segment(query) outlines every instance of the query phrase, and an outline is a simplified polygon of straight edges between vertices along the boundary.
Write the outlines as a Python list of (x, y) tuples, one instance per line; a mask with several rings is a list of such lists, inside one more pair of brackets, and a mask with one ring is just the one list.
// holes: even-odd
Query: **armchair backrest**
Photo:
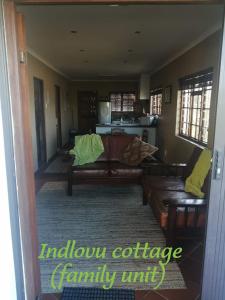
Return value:
[(135, 137), (137, 135), (129, 135), (127, 134), (123, 135), (119, 134), (121, 135), (111, 135), (110, 138), (110, 161), (120, 161), (123, 151), (127, 146)]
[(104, 147), (104, 153), (96, 160), (99, 161), (119, 161), (123, 152), (123, 151), (129, 143), (133, 140), (136, 135), (101, 135), (102, 140)]

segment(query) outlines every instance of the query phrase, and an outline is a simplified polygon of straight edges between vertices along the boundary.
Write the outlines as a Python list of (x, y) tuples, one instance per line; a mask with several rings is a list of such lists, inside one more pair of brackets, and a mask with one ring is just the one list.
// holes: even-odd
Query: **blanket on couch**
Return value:
[(83, 165), (89, 163), (95, 162), (100, 155), (104, 152), (104, 148), (100, 135), (92, 134), (91, 135), (87, 134), (87, 135), (80, 136), (76, 136), (75, 139), (75, 146), (70, 152), (71, 155), (75, 155), (75, 159), (73, 165)]

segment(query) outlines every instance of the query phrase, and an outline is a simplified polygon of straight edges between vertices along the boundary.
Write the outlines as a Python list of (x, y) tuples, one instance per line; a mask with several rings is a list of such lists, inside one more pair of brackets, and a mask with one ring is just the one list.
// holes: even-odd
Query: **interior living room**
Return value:
[[(222, 30), (223, 9), (221, 5), (114, 5), (18, 5), (18, 10), (24, 16), (28, 54), (27, 59), (29, 80), (30, 120), (32, 135), (32, 151), (36, 189), (36, 206), (39, 249), (44, 251), (43, 243), (53, 248), (68, 247), (75, 241), (74, 247), (105, 247), (111, 250), (118, 245), (123, 249), (132, 245), (149, 243), (151, 247), (182, 247), (182, 256), (166, 264), (166, 276), (157, 290), (153, 283), (137, 281), (124, 284), (116, 280), (112, 287), (122, 289), (127, 288), (135, 291), (135, 299), (200, 299), (205, 226), (207, 214), (211, 160), (214, 137)], [(55, 289), (51, 284), (51, 276), (56, 266), (63, 259), (51, 259), (51, 252), (47, 258), (40, 254), (40, 268), (43, 299), (61, 299), (62, 287), (102, 287), (99, 283), (65, 281)], [(75, 262), (77, 272), (94, 270), (105, 263), (120, 275), (124, 270), (141, 272), (148, 267), (145, 259), (114, 260), (107, 256), (102, 264), (97, 259), (87, 260), (79, 257)], [(94, 138), (82, 147), (80, 136)], [(88, 153), (87, 145), (95, 142), (95, 153)], [(81, 160), (89, 155), (87, 162), (78, 164), (79, 154)], [(198, 187), (193, 187), (192, 178), (198, 181)]]

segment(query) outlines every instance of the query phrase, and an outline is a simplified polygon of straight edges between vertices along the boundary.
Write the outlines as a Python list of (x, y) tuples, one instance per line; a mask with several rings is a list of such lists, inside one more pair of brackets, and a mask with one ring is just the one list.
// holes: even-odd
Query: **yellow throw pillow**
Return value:
[(185, 192), (188, 192), (200, 198), (204, 198), (204, 194), (201, 190), (202, 187), (204, 183), (206, 177), (209, 171), (211, 166), (211, 162), (212, 154), (210, 150), (208, 149), (204, 149), (201, 153), (196, 163), (190, 176), (186, 179), (185, 186)]

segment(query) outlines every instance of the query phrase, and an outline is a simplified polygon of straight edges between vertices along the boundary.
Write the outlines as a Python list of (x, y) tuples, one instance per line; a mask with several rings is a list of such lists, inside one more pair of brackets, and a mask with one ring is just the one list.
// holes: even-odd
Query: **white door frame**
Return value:
[(0, 76), (0, 183), (1, 187), (0, 210), (0, 234), (1, 238), (0, 257), (0, 289), (2, 292), (2, 297), (6, 297), (11, 300), (25, 300), (24, 287), (24, 281), (23, 266), (22, 262), (19, 219), (17, 191), (15, 173), (15, 167), (13, 141), (12, 126), (10, 100), (8, 76), (6, 53), (5, 36), (3, 21), (3, 1), (1, 0), (0, 5), (0, 71), (1, 69)]
[(218, 95), (217, 110), (215, 131), (213, 155), (212, 177), (208, 213), (208, 218), (206, 235), (205, 254), (202, 287), (202, 299), (207, 300), (220, 300), (225, 299), (225, 23), (224, 21), (223, 32), (223, 36), (221, 54), (219, 79), (218, 90)]

